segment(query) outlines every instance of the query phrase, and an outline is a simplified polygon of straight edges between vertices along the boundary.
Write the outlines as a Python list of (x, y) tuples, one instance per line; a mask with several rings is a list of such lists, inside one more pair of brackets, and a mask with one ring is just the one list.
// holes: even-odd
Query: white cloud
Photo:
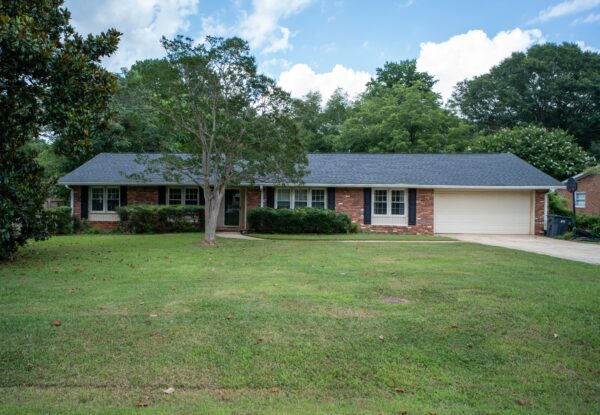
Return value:
[(92, 33), (96, 34), (113, 27), (123, 33), (117, 52), (102, 63), (111, 71), (118, 71), (123, 67), (129, 67), (138, 60), (163, 56), (165, 52), (160, 44), (161, 36), (173, 37), (178, 33), (187, 31), (189, 27), (188, 17), (197, 12), (198, 0), (110, 0), (99, 2), (69, 0), (65, 6), (72, 12), (72, 21), (75, 28), (82, 34)]
[(365, 90), (366, 84), (372, 77), (368, 72), (356, 71), (338, 64), (334, 66), (330, 72), (322, 73), (317, 73), (309, 66), (305, 64), (296, 64), (288, 70), (281, 73), (279, 79), (278, 84), (284, 89), (290, 92), (293, 97), (300, 98), (312, 91), (316, 91), (320, 92), (323, 98), (324, 102), (328, 100), (336, 89), (340, 88), (346, 91), (351, 98), (354, 98)]
[(585, 42), (580, 40), (575, 42), (580, 48), (581, 50), (585, 52), (589, 52), (600, 53), (600, 49), (595, 48), (586, 44)]
[(573, 25), (582, 24), (587, 24), (594, 23), (600, 21), (600, 13), (590, 13), (590, 14), (583, 18), (579, 18), (574, 20), (572, 23)]
[(280, 25), (279, 21), (299, 12), (309, 5), (314, 0), (253, 0), (253, 9), (251, 13), (243, 12), (237, 31), (241, 36), (249, 41), (252, 48), (259, 49), (264, 53), (270, 53), (292, 49), (292, 46), (289, 40), (292, 34), (289, 28)]
[(492, 67), (508, 57), (514, 52), (524, 50), (536, 43), (544, 42), (541, 31), (536, 29), (530, 30), (522, 30), (517, 28), (511, 31), (501, 31), (492, 38), (481, 30), (471, 30), (466, 33), (454, 36), (446, 41), (438, 43), (432, 42), (421, 43), (419, 56), (417, 60), (417, 66), (420, 71), (426, 71), (435, 77), (438, 81), (434, 88), (446, 100), (451, 96), (452, 90), (457, 82), (488, 72)]
[(600, 0), (567, 0), (549, 7), (539, 12), (538, 16), (529, 23), (544, 22), (556, 18), (558, 18), (567, 15), (579, 13), (593, 8), (600, 5)]

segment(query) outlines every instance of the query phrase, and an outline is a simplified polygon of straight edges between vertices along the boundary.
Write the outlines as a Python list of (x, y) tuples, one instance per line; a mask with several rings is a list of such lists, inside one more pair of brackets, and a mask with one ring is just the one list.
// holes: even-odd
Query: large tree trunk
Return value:
[(206, 198), (205, 209), (205, 235), (204, 240), (207, 245), (214, 245), (216, 241), (215, 239), (219, 213), (225, 190), (224, 188), (218, 190), (213, 188), (210, 192), (210, 197)]

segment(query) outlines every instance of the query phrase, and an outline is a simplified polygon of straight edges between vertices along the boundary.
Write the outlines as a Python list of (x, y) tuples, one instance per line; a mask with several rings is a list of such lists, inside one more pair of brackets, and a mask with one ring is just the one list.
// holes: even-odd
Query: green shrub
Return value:
[(200, 231), (204, 229), (204, 206), (166, 205), (132, 205), (117, 209), (121, 222), (120, 226), (122, 230), (132, 233), (154, 233), (177, 232)]
[(73, 219), (70, 207), (64, 206), (52, 208), (45, 211), (46, 216), (47, 214), (48, 226), (49, 234), (58, 235), (70, 234), (74, 232), (74, 228)]
[(293, 209), (256, 208), (248, 211), (248, 223), (250, 228), (256, 232), (267, 233), (284, 233), (288, 234), (299, 233), (331, 234), (336, 233), (348, 233), (353, 231), (357, 228), (352, 226), (351, 219), (348, 215), (330, 210), (313, 208)]

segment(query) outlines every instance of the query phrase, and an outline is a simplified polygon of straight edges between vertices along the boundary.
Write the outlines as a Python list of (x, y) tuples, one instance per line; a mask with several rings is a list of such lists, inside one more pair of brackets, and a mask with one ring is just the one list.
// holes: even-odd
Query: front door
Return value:
[(224, 226), (240, 226), (240, 189), (226, 189), (225, 193), (224, 210)]

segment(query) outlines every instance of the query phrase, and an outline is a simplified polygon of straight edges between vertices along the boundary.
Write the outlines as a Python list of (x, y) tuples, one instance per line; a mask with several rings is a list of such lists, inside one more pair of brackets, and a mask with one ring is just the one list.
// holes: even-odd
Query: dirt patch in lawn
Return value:
[(410, 304), (411, 302), (410, 300), (394, 296), (385, 296), (387, 297), (383, 297), (381, 301), (385, 304)]

